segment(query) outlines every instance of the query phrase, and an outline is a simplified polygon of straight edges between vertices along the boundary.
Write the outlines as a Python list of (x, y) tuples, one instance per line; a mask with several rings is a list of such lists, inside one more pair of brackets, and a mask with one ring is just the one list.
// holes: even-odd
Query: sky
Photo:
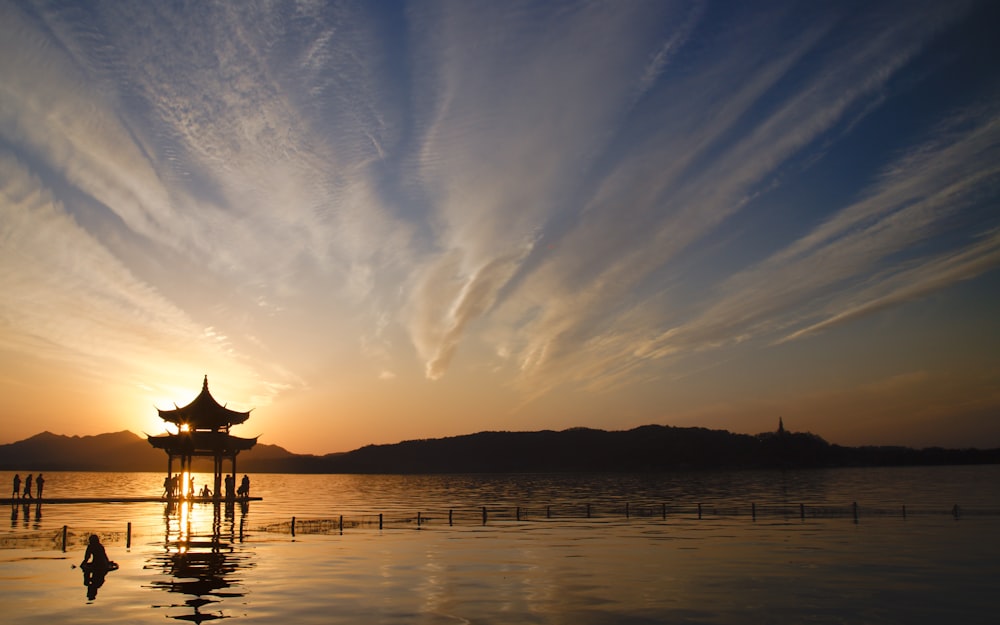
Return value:
[(254, 411), (234, 432), (302, 454), (345, 451), (366, 445), (494, 430), (627, 429), (650, 423), (757, 433), (784, 426), (845, 444), (1000, 447), (1000, 40), (1000, 5), (991, 1), (653, 2), (27, 2), (0, 0), (0, 444), (46, 431), (68, 435), (166, 431), (156, 411), (191, 402), (207, 374), (212, 396), (232, 409)]

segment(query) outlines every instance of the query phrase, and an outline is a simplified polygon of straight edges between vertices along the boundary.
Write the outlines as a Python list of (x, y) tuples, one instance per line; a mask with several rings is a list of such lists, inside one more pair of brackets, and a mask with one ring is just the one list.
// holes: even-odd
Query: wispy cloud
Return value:
[[(842, 123), (857, 123), (857, 109), (872, 111), (864, 102), (881, 99), (880, 90), (922, 47), (938, 26), (923, 28), (916, 17), (899, 20), (878, 37), (862, 41), (842, 40), (844, 34), (826, 27), (804, 31), (777, 56), (765, 27), (757, 45), (698, 66), (692, 84), (683, 86), (685, 116), (672, 117), (647, 141), (641, 152), (623, 160), (602, 181), (576, 225), (558, 243), (558, 251), (530, 275), (504, 305), (503, 324), (509, 324), (503, 351), (519, 355), (521, 385), (538, 393), (570, 381), (600, 388), (634, 378), (647, 362), (764, 336), (800, 320), (816, 299), (857, 291), (884, 257), (930, 234), (938, 220), (926, 214), (962, 191), (953, 185), (971, 190), (992, 174), (982, 151), (989, 139), (973, 133), (964, 139), (977, 144), (959, 157), (943, 145), (929, 151), (929, 159), (941, 163), (938, 175), (905, 167), (908, 176), (881, 191), (882, 199), (919, 180), (922, 192), (934, 194), (924, 205), (911, 207), (877, 239), (865, 237), (839, 242), (846, 247), (816, 250), (811, 262), (786, 263), (781, 257), (733, 275), (696, 304), (676, 302), (671, 285), (681, 294), (690, 290), (671, 283), (674, 263), (690, 269), (691, 246), (713, 234), (776, 179), (786, 162)], [(714, 97), (713, 84), (743, 84), (731, 97)], [(818, 70), (800, 78), (800, 64), (807, 55)], [(766, 113), (752, 125), (746, 125), (748, 111), (764, 106)], [(965, 168), (964, 182), (949, 179), (949, 174)], [(521, 326), (510, 325), (517, 319), (530, 319)], [(917, 223), (906, 217), (924, 215)], [(657, 176), (649, 170), (661, 165)], [(852, 206), (837, 215), (852, 213)]]
[(70, 217), (26, 168), (9, 154), (0, 154), (0, 265), (0, 292), (4, 293), (0, 307), (3, 324), (0, 341), (4, 349), (26, 352), (46, 360), (70, 362), (105, 379), (120, 379), (125, 371), (141, 383), (143, 371), (150, 380), (172, 379), (175, 374), (212, 366), (248, 380), (257, 378), (249, 364), (235, 359), (226, 338), (209, 328), (201, 327), (147, 284), (136, 278), (120, 261)]
[[(2, 179), (0, 346), (49, 358), (113, 362), (143, 378), (157, 378), (156, 368), (224, 367), (269, 397), (291, 386), (324, 385), (334, 371), (404, 387), (412, 376), (441, 381), (458, 362), (489, 373), (489, 383), (531, 400), (563, 386), (599, 391), (713, 367), (704, 356), (735, 345), (766, 347), (800, 340), (986, 273), (998, 265), (998, 222), (983, 206), (998, 192), (1000, 119), (987, 89), (909, 106), (922, 80), (940, 80), (926, 57), (976, 3), (726, 6), (709, 3), (447, 2), (403, 6), (318, 2), (190, 5), (111, 3), (77, 6), (23, 3), (0, 6), (0, 172)], [(860, 136), (893, 106), (901, 128)], [(864, 167), (840, 168), (838, 149), (864, 159)], [(803, 188), (807, 179), (835, 193)]]

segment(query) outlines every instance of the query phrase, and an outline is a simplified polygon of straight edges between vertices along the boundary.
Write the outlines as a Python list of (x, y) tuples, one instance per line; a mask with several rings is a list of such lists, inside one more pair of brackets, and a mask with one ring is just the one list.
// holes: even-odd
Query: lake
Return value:
[[(223, 618), (270, 623), (720, 623), (995, 623), (1000, 609), (996, 588), (1000, 557), (1000, 466), (580, 475), (251, 475), (253, 495), (264, 499), (244, 506), (151, 503), (15, 505), (0, 535), (0, 609), (4, 623), (163, 623), (164, 619), (201, 622)], [(45, 497), (157, 496), (162, 491), (162, 473), (46, 473)], [(79, 565), (89, 534), (97, 533), (119, 566), (94, 590), (85, 587)], [(195, 474), (198, 489), (211, 476)], [(8, 486), (14, 473), (0, 472)]]

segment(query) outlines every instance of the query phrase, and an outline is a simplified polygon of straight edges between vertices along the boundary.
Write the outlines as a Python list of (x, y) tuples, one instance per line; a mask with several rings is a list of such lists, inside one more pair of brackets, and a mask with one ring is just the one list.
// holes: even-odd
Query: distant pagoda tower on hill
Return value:
[[(213, 495), (217, 501), (222, 495), (223, 463), (226, 458), (231, 461), (231, 476), (234, 483), (236, 474), (236, 456), (242, 451), (251, 449), (257, 442), (257, 438), (242, 438), (231, 435), (229, 431), (232, 426), (244, 423), (248, 420), (250, 413), (231, 410), (220, 404), (210, 394), (206, 375), (199, 395), (188, 405), (170, 410), (158, 410), (159, 416), (165, 421), (177, 425), (178, 433), (153, 436), (147, 434), (147, 439), (153, 447), (165, 450), (168, 456), (167, 477), (173, 478), (173, 463), (175, 458), (180, 460), (179, 474), (190, 473), (193, 457), (212, 457), (214, 478)], [(187, 495), (194, 496), (194, 492)]]

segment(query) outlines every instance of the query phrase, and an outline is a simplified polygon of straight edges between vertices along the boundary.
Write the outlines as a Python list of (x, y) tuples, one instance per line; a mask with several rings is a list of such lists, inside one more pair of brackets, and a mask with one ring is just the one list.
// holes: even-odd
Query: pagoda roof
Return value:
[(148, 442), (155, 448), (162, 449), (174, 454), (181, 454), (200, 455), (215, 454), (228, 455), (251, 449), (257, 442), (258, 437), (248, 438), (236, 437), (225, 432), (205, 431), (190, 431), (177, 434), (154, 435), (147, 435)]
[(190, 429), (197, 430), (209, 429), (214, 430), (245, 422), (249, 417), (250, 411), (242, 412), (231, 410), (220, 404), (213, 398), (208, 388), (207, 374), (204, 379), (202, 390), (194, 400), (185, 406), (169, 410), (158, 410), (159, 416), (166, 421), (179, 425), (187, 425)]

